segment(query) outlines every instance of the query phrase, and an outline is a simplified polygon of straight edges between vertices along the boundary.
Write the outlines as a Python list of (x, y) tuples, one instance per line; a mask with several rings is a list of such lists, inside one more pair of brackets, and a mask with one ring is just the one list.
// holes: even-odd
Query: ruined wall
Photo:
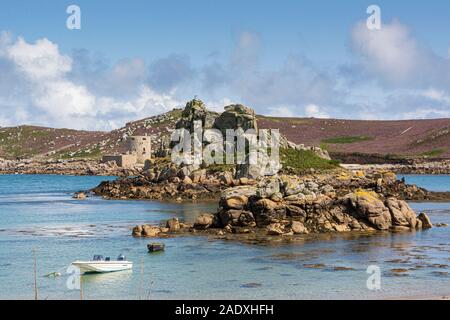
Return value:
[(108, 162), (112, 161), (116, 162), (117, 166), (125, 168), (131, 168), (136, 164), (137, 160), (136, 155), (132, 154), (124, 154), (120, 155), (104, 155), (102, 158), (102, 162)]

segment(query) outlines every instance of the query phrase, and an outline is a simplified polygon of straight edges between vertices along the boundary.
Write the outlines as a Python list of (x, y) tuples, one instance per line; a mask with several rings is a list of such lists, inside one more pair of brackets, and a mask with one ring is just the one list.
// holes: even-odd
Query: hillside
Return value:
[(159, 142), (162, 136), (169, 136), (170, 131), (174, 126), (181, 113), (181, 110), (174, 110), (164, 114), (127, 123), (124, 127), (108, 132), (84, 131), (65, 129), (58, 129), (30, 126), (23, 126), (7, 128), (0, 128), (0, 158), (10, 159), (35, 157), (38, 158), (54, 158), (65, 159), (100, 158), (102, 154), (111, 154), (125, 151), (125, 146), (124, 142), (126, 138), (131, 135), (142, 135), (147, 134), (153, 138), (155, 148)]
[[(342, 120), (334, 119), (296, 118), (283, 118), (258, 116), (259, 128), (276, 128), (290, 140), (296, 143), (320, 146), (330, 151), (332, 155), (350, 161), (360, 161), (359, 157), (350, 157), (355, 154), (374, 155), (381, 157), (400, 158), (408, 157), (417, 158), (450, 159), (450, 119), (387, 121)], [(122, 128), (108, 132), (81, 131), (68, 129), (59, 129), (31, 126), (23, 126), (7, 128), (0, 128), (0, 158), (13, 159), (18, 158), (58, 158), (63, 159), (100, 158), (102, 154), (120, 152), (124, 151), (124, 141), (127, 136), (148, 134), (152, 138), (154, 149), (160, 144), (161, 138), (170, 134), (181, 114), (181, 109), (175, 109), (162, 115), (151, 117), (128, 123)]]
[(314, 145), (323, 147), (332, 153), (339, 153), (348, 154), (357, 153), (386, 156), (391, 158), (402, 157), (446, 159), (450, 158), (450, 119), (411, 120), (395, 121), (343, 120), (336, 119), (288, 118), (260, 117), (259, 121), (260, 127), (271, 128), (279, 128), (282, 133), (286, 135), (288, 139), (296, 143), (303, 143), (307, 145)]

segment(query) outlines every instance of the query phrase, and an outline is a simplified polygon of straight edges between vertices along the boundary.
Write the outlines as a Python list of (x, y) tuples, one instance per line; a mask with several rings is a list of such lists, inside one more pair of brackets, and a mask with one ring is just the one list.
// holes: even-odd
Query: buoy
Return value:
[(164, 251), (165, 249), (165, 245), (162, 243), (151, 243), (147, 245), (147, 247), (149, 252), (157, 252)]
[(43, 276), (50, 278), (51, 277), (56, 277), (54, 278), (59, 277), (61, 276), (61, 273), (59, 272), (53, 272), (49, 273)]

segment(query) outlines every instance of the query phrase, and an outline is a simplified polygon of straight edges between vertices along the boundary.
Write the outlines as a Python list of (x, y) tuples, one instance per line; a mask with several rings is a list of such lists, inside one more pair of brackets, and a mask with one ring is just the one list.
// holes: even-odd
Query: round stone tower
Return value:
[(132, 154), (136, 155), (136, 162), (140, 164), (144, 164), (146, 160), (151, 159), (151, 140), (149, 136), (130, 136), (128, 139), (128, 151)]

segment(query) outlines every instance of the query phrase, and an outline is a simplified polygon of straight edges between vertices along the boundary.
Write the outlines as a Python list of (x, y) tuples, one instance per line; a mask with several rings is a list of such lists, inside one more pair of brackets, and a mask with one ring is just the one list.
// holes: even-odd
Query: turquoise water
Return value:
[(441, 192), (446, 191), (450, 191), (450, 175), (398, 175), (398, 179), (404, 178), (408, 184), (415, 184), (419, 186), (427, 189), (431, 191), (437, 191)]
[[(191, 222), (198, 213), (215, 211), (215, 204), (192, 204), (184, 205), (142, 201), (109, 201), (91, 197), (85, 201), (71, 199), (71, 192), (91, 188), (108, 177), (32, 176), (0, 176), (0, 299), (30, 299), (34, 298), (33, 281), (33, 248), (37, 254), (39, 298), (44, 299), (79, 299), (80, 291), (68, 289), (66, 282), (68, 278), (64, 267), (77, 259), (88, 259), (97, 254), (115, 257), (121, 252), (134, 262), (133, 271), (83, 276), (83, 298), (88, 299), (251, 299), (331, 299), (416, 297), (450, 295), (450, 269), (450, 228), (434, 228), (424, 232), (396, 234), (382, 233), (370, 236), (356, 235), (324, 235), (316, 239), (306, 238), (301, 244), (249, 245), (232, 242), (212, 240), (202, 236), (163, 239), (167, 252), (152, 255), (147, 253), (146, 244), (151, 240), (131, 238), (131, 229), (135, 224), (152, 223), (175, 216)], [(434, 222), (450, 223), (450, 204), (413, 203), (412, 207), (429, 213)], [(366, 281), (369, 276), (365, 271), (369, 265), (378, 265), (382, 271), (380, 291), (367, 290)], [(59, 270), (63, 272), (60, 278), (44, 278), (44, 274)], [(401, 276), (394, 276), (390, 270), (396, 268), (409, 269)], [(309, 268), (307, 264), (323, 264), (320, 269)], [(346, 267), (352, 270), (335, 271), (334, 267)], [(449, 177), (435, 179), (438, 185)]]

